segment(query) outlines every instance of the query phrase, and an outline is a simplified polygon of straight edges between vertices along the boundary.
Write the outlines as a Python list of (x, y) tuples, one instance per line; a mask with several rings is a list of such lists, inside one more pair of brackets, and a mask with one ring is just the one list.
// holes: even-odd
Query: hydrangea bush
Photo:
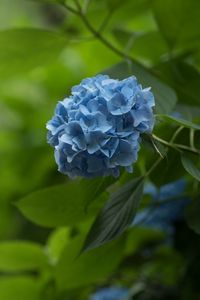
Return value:
[[(200, 299), (200, 238), (200, 143), (200, 110), (199, 106), (200, 92), (199, 84), (200, 80), (200, 0), (169, 0), (165, 1), (117, 0), (69, 0), (10, 1), (2, 0), (0, 4), (0, 122), (1, 165), (0, 170), (0, 300), (129, 300)], [(55, 158), (49, 150), (54, 150)], [(70, 88), (69, 94), (64, 93)]]
[(149, 88), (144, 88), (139, 84), (134, 76), (121, 80), (112, 79), (106, 75), (97, 75), (97, 76), (85, 79), (78, 85), (73, 87), (71, 96), (58, 103), (53, 118), (47, 123), (48, 135), (48, 141), (55, 149), (55, 158), (60, 172), (73, 178), (78, 176), (89, 177), (112, 175), (119, 176), (120, 167), (125, 167), (128, 172), (132, 172), (132, 165), (137, 159), (141, 133), (151, 133), (154, 123), (153, 111), (152, 109), (155, 104), (153, 95)]

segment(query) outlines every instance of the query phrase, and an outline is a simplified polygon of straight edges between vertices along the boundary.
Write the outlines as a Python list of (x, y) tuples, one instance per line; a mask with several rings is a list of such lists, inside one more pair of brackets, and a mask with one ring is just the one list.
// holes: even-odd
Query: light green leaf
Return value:
[(56, 263), (58, 260), (62, 251), (66, 245), (69, 241), (70, 235), (70, 228), (66, 227), (62, 227), (64, 228), (58, 228), (53, 231), (49, 237), (47, 243), (47, 251), (52, 263)]
[(114, 78), (123, 79), (129, 76), (134, 75), (137, 77), (139, 83), (140, 83), (145, 87), (151, 87), (153, 93), (155, 97), (155, 101), (156, 105), (155, 109), (157, 113), (161, 114), (165, 114), (170, 113), (173, 109), (176, 103), (177, 99), (175, 92), (168, 86), (153, 75), (152, 75), (150, 71), (141, 65), (135, 62), (133, 63), (129, 62), (131, 63), (122, 62), (122, 63), (116, 65), (102, 72), (105, 74), (107, 74)]
[(46, 267), (48, 263), (47, 257), (44, 252), (43, 247), (38, 244), (32, 242), (18, 241), (7, 241), (5, 242), (1, 242), (0, 245), (0, 271), (5, 272), (12, 272), (30, 270), (36, 270), (41, 269)]
[(98, 212), (102, 205), (102, 202), (107, 198), (107, 194), (103, 192), (113, 179), (108, 178), (105, 180), (101, 178), (97, 179), (74, 181), (69, 181), (64, 184), (37, 191), (20, 200), (16, 205), (25, 216), (32, 221), (42, 226), (52, 227), (57, 226), (64, 226), (73, 225), (85, 220)]
[(69, 244), (68, 244), (64, 250), (56, 267), (56, 272), (55, 272), (57, 287), (61, 290), (73, 289), (88, 285), (99, 281), (100, 280), (105, 280), (106, 276), (110, 275), (119, 264), (123, 256), (124, 243), (122, 240), (118, 240), (97, 249), (94, 249), (86, 253), (84, 253), (79, 256), (82, 245), (85, 237), (77, 237)]
[(67, 39), (63, 35), (53, 32), (45, 30), (35, 29), (10, 29), (8, 30), (0, 31), (0, 72), (1, 76), (12, 75), (16, 73), (19, 74), (19, 73), (28, 71), (36, 67), (41, 66), (47, 63), (54, 61), (62, 50), (67, 44)]
[(176, 123), (180, 125), (185, 127), (194, 129), (199, 130), (200, 130), (200, 125), (198, 125), (190, 121), (180, 118), (175, 117), (168, 115), (163, 114), (159, 114), (155, 116), (158, 118), (162, 118), (168, 121), (171, 121)]
[(190, 158), (185, 155), (182, 155), (181, 157), (181, 161), (184, 168), (189, 174), (197, 180), (200, 181), (200, 170), (193, 162)]
[(133, 221), (141, 198), (142, 198), (143, 184), (144, 183), (143, 178), (136, 178), (126, 184), (122, 187), (116, 192), (112, 194), (110, 199), (98, 216), (91, 228), (85, 242), (83, 249), (83, 251), (98, 247), (116, 238), (122, 234), (128, 227)]
[(8, 277), (1, 277), (0, 280), (0, 299), (3, 300), (40, 300), (38, 284), (35, 278), (28, 276), (10, 276)]

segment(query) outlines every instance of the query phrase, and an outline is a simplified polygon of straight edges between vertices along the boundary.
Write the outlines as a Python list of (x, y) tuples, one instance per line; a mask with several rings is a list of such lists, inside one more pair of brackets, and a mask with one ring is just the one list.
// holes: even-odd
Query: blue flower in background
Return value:
[(149, 88), (142, 89), (142, 87), (133, 76), (123, 80), (110, 79), (108, 75), (99, 75), (95, 77), (85, 79), (78, 85), (73, 87), (71, 96), (58, 103), (53, 118), (47, 123), (48, 135), (48, 143), (55, 148), (55, 159), (60, 172), (73, 178), (78, 176), (89, 177), (112, 175), (119, 176), (119, 167), (125, 167), (128, 172), (132, 172), (132, 165), (137, 159), (137, 155), (139, 148), (140, 134), (146, 132), (151, 132), (154, 124), (154, 120), (152, 108), (155, 104), (154, 97)]
[(90, 296), (89, 300), (125, 300), (128, 296), (128, 289), (116, 287), (108, 287), (110, 288), (105, 288), (101, 289), (92, 295)]
[(156, 229), (162, 230), (170, 236), (174, 231), (174, 225), (173, 227), (174, 222), (180, 220), (183, 216), (185, 207), (190, 203), (190, 200), (184, 196), (185, 189), (186, 187), (186, 183), (184, 179), (181, 179), (163, 186), (158, 190), (154, 185), (150, 184), (146, 185), (144, 190), (145, 194), (148, 194), (152, 196), (152, 202), (149, 207), (145, 209), (137, 214), (134, 220), (133, 225), (139, 225)]

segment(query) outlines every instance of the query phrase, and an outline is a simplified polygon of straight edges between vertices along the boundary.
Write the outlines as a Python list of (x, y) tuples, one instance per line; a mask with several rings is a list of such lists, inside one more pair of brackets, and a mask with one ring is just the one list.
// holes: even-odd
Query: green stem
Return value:
[(162, 138), (159, 137), (154, 134), (152, 134), (153, 139), (154, 139), (164, 145), (168, 147), (170, 147), (178, 151), (180, 150), (178, 149), (177, 148), (173, 143), (167, 142), (167, 141), (162, 139)]
[(194, 140), (194, 136), (195, 130), (191, 128), (190, 131), (190, 144), (191, 148), (194, 148), (195, 150)]
[(192, 153), (196, 155), (200, 155), (200, 151), (196, 149), (192, 148), (189, 147), (181, 144), (176, 144), (174, 143), (173, 145), (181, 150), (186, 151)]
[(83, 9), (84, 13), (87, 13), (89, 7), (90, 1), (91, 0), (85, 0), (84, 3)]
[(109, 42), (106, 38), (102, 36), (100, 32), (95, 30), (88, 20), (82, 12), (79, 12), (79, 14), (83, 22), (90, 32), (106, 46), (110, 49), (115, 53), (121, 57), (126, 59), (133, 60), (133, 58), (122, 51)]
[(77, 9), (75, 9), (69, 5), (63, 4), (63, 6), (71, 12), (79, 16), (82, 20), (88, 30), (99, 40), (107, 47), (119, 56), (123, 58), (131, 61), (138, 65), (141, 65), (136, 61), (129, 55), (116, 47), (108, 41), (105, 37), (101, 35), (101, 33), (94, 28), (91, 24), (82, 10), (82, 9), (78, 1), (76, 0), (76, 3)]
[(75, 15), (79, 15), (79, 11), (78, 11), (74, 8), (66, 4), (62, 3), (61, 3), (64, 7), (65, 8), (72, 13), (77, 14)]
[(197, 155), (200, 155), (200, 151), (196, 149), (188, 147), (188, 146), (180, 144), (172, 143), (162, 139), (154, 134), (152, 134), (152, 137), (159, 142), (168, 147), (171, 148), (175, 149), (177, 151), (182, 152), (182, 150), (185, 151), (187, 151)]
[(163, 160), (164, 158), (164, 157), (157, 146), (153, 139), (151, 139), (151, 142), (153, 146), (156, 151), (160, 156)]
[(143, 176), (148, 177), (157, 166), (163, 159), (162, 157), (159, 157), (150, 168), (146, 173), (146, 174)]
[(170, 141), (172, 144), (174, 141), (182, 130), (184, 129), (184, 126), (182, 126), (178, 127), (178, 128), (174, 133)]
[(107, 14), (103, 21), (98, 30), (99, 33), (102, 33), (106, 27), (110, 19), (110, 18), (112, 15), (114, 11), (112, 10), (110, 10)]

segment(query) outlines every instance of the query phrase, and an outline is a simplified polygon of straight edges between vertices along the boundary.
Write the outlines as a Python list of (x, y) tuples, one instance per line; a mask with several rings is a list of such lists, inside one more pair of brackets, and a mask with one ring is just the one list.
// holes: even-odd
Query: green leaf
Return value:
[(102, 200), (107, 199), (107, 194), (103, 192), (113, 179), (109, 178), (106, 179), (98, 178), (93, 180), (69, 181), (65, 184), (64, 184), (37, 191), (20, 200), (16, 205), (25, 216), (32, 221), (42, 226), (52, 227), (57, 226), (64, 226), (73, 225), (85, 220), (98, 212), (102, 204)]
[(200, 130), (200, 126), (190, 121), (188, 121), (184, 119), (163, 114), (159, 114), (157, 115), (156, 116), (156, 117), (161, 118), (163, 118), (168, 121), (172, 121), (180, 125), (185, 127), (194, 129), (199, 130)]
[(134, 226), (128, 230), (127, 235), (126, 247), (125, 252), (126, 250), (126, 255), (132, 255), (137, 252), (139, 252), (141, 248), (142, 248), (150, 243), (152, 244), (155, 243), (155, 244), (160, 243), (165, 239), (165, 235), (164, 232), (157, 230), (151, 229), (153, 228), (148, 228), (141, 226)]
[(200, 181), (200, 170), (198, 168), (193, 162), (190, 158), (185, 155), (182, 155), (181, 157), (181, 161), (184, 168), (189, 174), (197, 180)]
[[(114, 23), (119, 25), (119, 20), (125, 20), (124, 18), (126, 17), (126, 21), (131, 19), (131, 21), (139, 16), (149, 9), (151, 9), (152, 4), (152, 0), (139, 0), (135, 1), (129, 0), (124, 1), (118, 0), (105, 0), (107, 3), (108, 9), (115, 12), (112, 17), (110, 21)], [(148, 22), (148, 21), (149, 20), (145, 21)]]
[(67, 40), (64, 36), (57, 33), (45, 30), (35, 29), (7, 29), (9, 30), (0, 31), (0, 72), (1, 76), (17, 74), (28, 71), (36, 67), (41, 66), (47, 63), (54, 61), (58, 56), (67, 43)]
[(38, 244), (32, 242), (18, 241), (8, 241), (6, 242), (1, 242), (0, 245), (0, 271), (5, 272), (12, 272), (30, 270), (35, 270), (39, 269), (44, 268), (47, 266), (48, 262), (47, 258), (42, 247)]
[(197, 200), (193, 200), (190, 206), (188, 206), (186, 213), (186, 220), (190, 228), (196, 232), (196, 233), (200, 234), (200, 217), (199, 219), (200, 211), (200, 203), (199, 199), (195, 199)]
[(29, 0), (27, 1), (39, 2), (43, 2), (52, 3), (53, 2), (54, 3), (63, 4), (67, 2), (67, 0)]
[[(172, 87), (176, 92), (180, 101), (178, 104), (182, 104), (185, 103), (189, 105), (194, 105), (199, 106), (200, 91), (200, 87), (199, 83), (200, 79), (200, 74), (197, 69), (190, 64), (185, 62), (179, 58), (180, 59), (173, 59), (169, 61), (161, 63), (154, 68), (156, 73), (159, 74), (159, 78), (160, 78)], [(176, 111), (180, 111), (177, 108)]]
[(0, 299), (5, 300), (14, 300), (12, 299), (19, 300), (40, 300), (38, 284), (35, 278), (28, 276), (11, 276), (7, 277), (1, 277), (0, 280)]
[(106, 276), (110, 275), (118, 265), (123, 257), (124, 241), (118, 240), (97, 249), (92, 250), (79, 256), (85, 236), (83, 237), (78, 237), (73, 239), (71, 243), (67, 245), (63, 252), (57, 265), (55, 273), (58, 289), (62, 290), (73, 289), (88, 285), (96, 282), (100, 280), (105, 280)]
[(70, 228), (68, 227), (61, 227), (63, 228), (58, 228), (53, 231), (49, 237), (47, 243), (47, 247), (48, 253), (52, 263), (55, 264), (58, 260), (64, 248), (69, 241), (70, 237)]
[(169, 44), (172, 48), (177, 47), (175, 48), (189, 49), (196, 48), (199, 44), (200, 26), (199, 28), (200, 8), (200, 4), (199, 0), (175, 0), (166, 0), (165, 2), (158, 0), (153, 1), (153, 8), (154, 14), (160, 29)]
[[(126, 49), (127, 52), (131, 54), (134, 58), (147, 61), (152, 64), (159, 63), (161, 56), (165, 54), (168, 50), (166, 43), (159, 31), (154, 30), (146, 32), (133, 32), (125, 30), (121, 28), (116, 28), (113, 30), (113, 34), (118, 42), (123, 46), (123, 49)], [(149, 44), (153, 44), (155, 46), (151, 48), (145, 46)]]
[(135, 62), (133, 63), (129, 62), (131, 63), (122, 62), (102, 72), (105, 74), (107, 74), (114, 78), (123, 79), (129, 76), (134, 75), (137, 77), (139, 83), (140, 83), (145, 87), (151, 87), (153, 93), (155, 97), (156, 106), (155, 109), (157, 113), (162, 114), (166, 114), (171, 112), (176, 104), (177, 98), (175, 93), (171, 88), (151, 74), (150, 71), (141, 65)]
[(143, 187), (143, 178), (137, 178), (127, 183), (116, 192), (112, 194), (110, 199), (98, 216), (91, 228), (87, 237), (84, 245), (83, 250), (87, 250), (98, 247), (116, 238), (122, 234), (133, 221), (135, 215), (142, 195)]
[[(174, 151), (174, 149), (167, 149), (167, 159), (162, 159), (162, 160), (155, 169), (151, 172), (150, 177), (149, 175), (151, 181), (157, 186), (161, 186), (166, 184), (166, 178), (168, 183), (169, 182), (175, 181), (179, 179), (183, 176), (183, 170), (182, 165), (180, 159), (180, 155), (178, 151)], [(166, 130), (168, 130), (167, 127)]]
[(191, 106), (186, 104), (180, 103), (176, 106), (176, 111), (178, 111), (184, 118), (185, 119), (190, 120), (188, 121), (193, 121), (191, 120), (196, 119), (200, 117), (200, 107), (198, 106), (193, 105)]

